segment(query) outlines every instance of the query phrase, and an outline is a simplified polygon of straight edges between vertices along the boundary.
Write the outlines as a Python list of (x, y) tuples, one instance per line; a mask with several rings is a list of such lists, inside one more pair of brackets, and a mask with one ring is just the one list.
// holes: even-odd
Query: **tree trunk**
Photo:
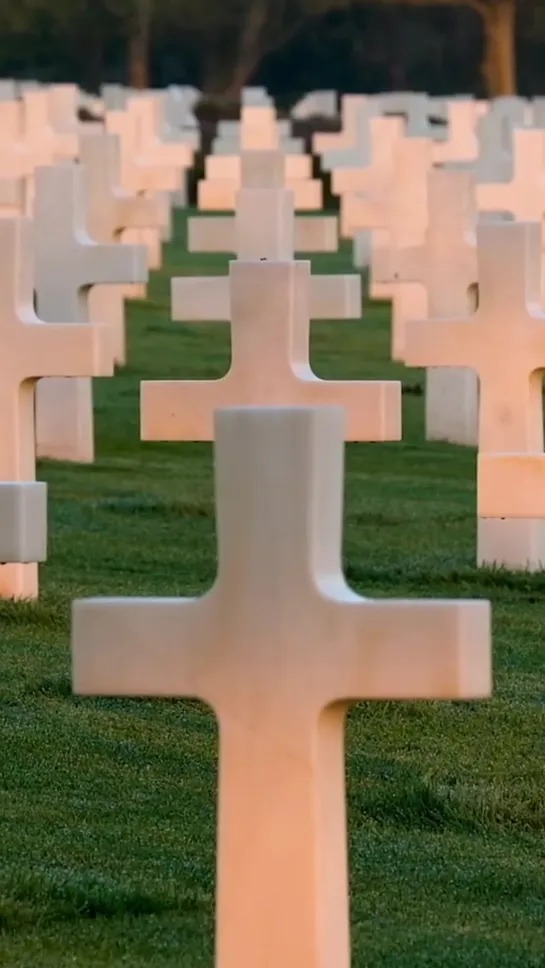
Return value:
[(142, 90), (150, 87), (150, 37), (151, 15), (151, 0), (135, 0), (136, 8), (129, 38), (128, 62), (129, 85), (133, 88)]
[(494, 6), (487, 9), (484, 19), (484, 55), (482, 69), (488, 95), (494, 97), (515, 95), (517, 91), (516, 66), (516, 19), (515, 0), (499, 0)]
[(268, 0), (252, 0), (248, 14), (241, 30), (238, 48), (230, 82), (227, 89), (224, 93), (227, 100), (234, 100), (240, 98), (243, 88), (251, 78), (262, 59), (262, 38), (266, 29), (269, 11)]

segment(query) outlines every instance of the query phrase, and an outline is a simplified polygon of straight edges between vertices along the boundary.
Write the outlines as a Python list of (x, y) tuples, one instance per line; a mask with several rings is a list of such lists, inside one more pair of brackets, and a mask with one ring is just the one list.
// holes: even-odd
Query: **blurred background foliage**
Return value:
[(437, 95), (460, 93), (484, 96), (545, 94), (545, 0), (272, 0), (0, 0), (0, 76), (48, 81), (74, 81), (93, 92), (104, 82), (121, 82), (137, 87), (163, 86), (172, 83), (196, 85), (212, 102), (236, 103), (243, 86), (265, 85), (281, 104), (290, 104), (308, 90), (333, 89), (345, 92), (377, 92), (385, 90), (424, 90)]

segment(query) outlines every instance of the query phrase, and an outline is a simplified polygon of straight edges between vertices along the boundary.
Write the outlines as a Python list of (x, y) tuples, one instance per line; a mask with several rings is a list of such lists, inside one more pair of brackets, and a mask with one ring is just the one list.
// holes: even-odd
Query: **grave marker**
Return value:
[(91, 599), (74, 602), (72, 641), (74, 691), (79, 695), (192, 698), (206, 702), (215, 712), (220, 729), (215, 963), (218, 968), (272, 965), (284, 968), (348, 967), (350, 963), (344, 749), (345, 717), (350, 704), (359, 700), (479, 699), (490, 695), (490, 605), (482, 601), (369, 600), (360, 597), (346, 585), (342, 569), (343, 415), (339, 409), (243, 409), (223, 411), (215, 416), (218, 573), (213, 589), (199, 599)]
[[(475, 237), (474, 180), (470, 172), (445, 169), (432, 169), (428, 176), (428, 221), (423, 244), (411, 247), (398, 247), (376, 255), (373, 264), (373, 278), (379, 282), (419, 283), (424, 287), (427, 298), (427, 315), (434, 318), (468, 314), (471, 308), (470, 290), (477, 283), (477, 258)], [(453, 443), (477, 446), (477, 378), (474, 370), (454, 368), (432, 368), (426, 370), (426, 437), (430, 440), (446, 440)], [(397, 319), (398, 329), (394, 334), (395, 358), (404, 358), (404, 320)]]
[[(159, 198), (140, 195), (132, 195), (120, 186), (120, 144), (118, 136), (104, 132), (84, 134), (80, 137), (80, 160), (86, 171), (86, 224), (93, 240), (100, 243), (120, 242), (126, 229), (160, 228), (164, 218)], [(124, 363), (126, 358), (124, 287), (111, 285), (93, 285), (88, 294), (90, 319), (103, 319), (112, 326), (114, 359), (116, 363)]]
[[(143, 280), (147, 278), (146, 254), (144, 248), (115, 244), (96, 243), (88, 234), (85, 219), (85, 169), (80, 165), (67, 163), (51, 167), (45, 167), (37, 170), (34, 228), (36, 270), (35, 281), (37, 311), (44, 321), (62, 323), (89, 322), (88, 293), (91, 285)], [(94, 441), (92, 385), (89, 377), (76, 379), (59, 379), (39, 383), (36, 396), (37, 451), (40, 457), (79, 462), (92, 462), (94, 458)], [(110, 351), (113, 359), (113, 340), (110, 327)]]
[[(309, 262), (265, 262), (231, 262), (229, 278), (173, 280), (173, 315), (187, 318), (207, 319), (231, 317), (232, 361), (230, 370), (222, 379), (210, 381), (162, 381), (141, 383), (141, 425), (143, 440), (211, 440), (213, 435), (213, 413), (218, 408), (243, 405), (280, 406), (340, 404), (347, 410), (347, 440), (399, 440), (401, 433), (401, 388), (399, 382), (371, 381), (324, 381), (315, 376), (309, 365), (309, 320), (320, 307), (313, 308), (310, 268)], [(229, 288), (230, 314), (227, 302), (227, 284)]]
[[(197, 217), (188, 219), (188, 249), (193, 252), (234, 252), (239, 259), (292, 259), (295, 252), (336, 251), (338, 242), (336, 217), (295, 217), (293, 191), (284, 188), (284, 159), (280, 152), (243, 152), (241, 159), (241, 176), (242, 188), (237, 192), (235, 216)], [(256, 219), (255, 212), (260, 211), (260, 218)]]
[(26, 218), (0, 219), (0, 327), (4, 349), (0, 357), (0, 481), (12, 488), (3, 507), (0, 492), (0, 527), (4, 525), (4, 512), (11, 500), (13, 513), (20, 516), (11, 523), (15, 531), (14, 542), (28, 543), (28, 554), (36, 541), (31, 563), (0, 565), (0, 597), (34, 598), (38, 592), (38, 571), (36, 562), (40, 559), (40, 546), (45, 551), (45, 495), (43, 486), (35, 484), (35, 446), (34, 389), (36, 381), (42, 377), (55, 376), (111, 375), (112, 369), (105, 328), (89, 325), (69, 325), (46, 324), (33, 313), (33, 267), (31, 223)]
[[(168, 207), (170, 193), (180, 190), (182, 186), (181, 170), (170, 165), (157, 164), (155, 159), (151, 159), (143, 152), (138, 136), (138, 127), (134, 113), (132, 115), (125, 111), (107, 111), (105, 119), (106, 131), (120, 136), (121, 158), (121, 183), (123, 188), (131, 194), (142, 194), (146, 196), (164, 193), (163, 204)], [(162, 260), (162, 241), (163, 229), (129, 229), (123, 232), (123, 241), (129, 244), (145, 244), (148, 250), (148, 264), (151, 269), (161, 268)], [(141, 287), (124, 287), (126, 298), (138, 298), (146, 294)]]
[[(395, 147), (393, 180), (390, 193), (384, 199), (358, 199), (359, 228), (373, 230), (371, 264), (381, 250), (394, 251), (398, 248), (420, 245), (423, 240), (427, 222), (427, 179), (431, 164), (431, 141), (427, 138), (403, 138)], [(401, 337), (406, 319), (419, 318), (425, 314), (425, 297), (421, 287), (410, 283), (398, 283), (384, 290), (384, 283), (377, 282), (371, 273), (369, 287), (371, 297), (389, 297), (392, 301), (392, 359), (403, 359)]]
[[(530, 512), (523, 521), (483, 519), (489, 494), (484, 489), (497, 486), (491, 473), (486, 473), (490, 454), (535, 455), (533, 464), (542, 467), (545, 462), (543, 451), (542, 370), (545, 366), (545, 315), (539, 307), (541, 230), (539, 223), (480, 223), (477, 227), (477, 245), (479, 304), (473, 315), (408, 322), (405, 337), (405, 358), (408, 365), (472, 367), (479, 376), (479, 397), (478, 560), (480, 564), (502, 564), (512, 568), (535, 569), (545, 566), (545, 521), (532, 520)], [(521, 510), (526, 506), (526, 496), (533, 493), (533, 476), (527, 455), (519, 464), (518, 496)]]
[(540, 220), (545, 212), (545, 130), (533, 129), (515, 129), (513, 136), (513, 171), (510, 181), (482, 183), (477, 185), (477, 205), (480, 212), (508, 212), (517, 220)]

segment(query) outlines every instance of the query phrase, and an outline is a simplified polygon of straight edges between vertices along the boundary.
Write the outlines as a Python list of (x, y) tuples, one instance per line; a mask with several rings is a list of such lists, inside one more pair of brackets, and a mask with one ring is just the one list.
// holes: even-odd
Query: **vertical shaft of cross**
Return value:
[(349, 967), (348, 878), (346, 860), (346, 839), (344, 742), (345, 704), (337, 703), (324, 711), (318, 722), (299, 716), (296, 709), (275, 708), (274, 703), (262, 712), (270, 727), (260, 724), (259, 742), (254, 742), (254, 724), (239, 717), (220, 718), (220, 744), (218, 853), (216, 965), (220, 968), (238, 968), (242, 965), (281, 966), (285, 968)]

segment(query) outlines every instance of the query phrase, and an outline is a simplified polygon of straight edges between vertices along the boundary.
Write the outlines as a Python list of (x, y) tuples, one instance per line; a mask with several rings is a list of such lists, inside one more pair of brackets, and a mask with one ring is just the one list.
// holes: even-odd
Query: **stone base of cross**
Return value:
[(545, 520), (520, 518), (502, 519), (478, 518), (477, 525), (477, 562), (479, 566), (505, 568), (509, 570), (534, 572), (545, 570)]
[(38, 592), (38, 572), (37, 563), (46, 561), (47, 551), (47, 484), (28, 480), (27, 482), (0, 482), (0, 598), (35, 599)]

